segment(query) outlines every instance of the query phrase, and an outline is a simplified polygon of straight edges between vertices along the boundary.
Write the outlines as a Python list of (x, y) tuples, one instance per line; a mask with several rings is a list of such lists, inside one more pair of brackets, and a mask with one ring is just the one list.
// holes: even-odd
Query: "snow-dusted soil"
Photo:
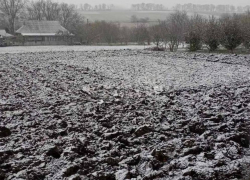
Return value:
[(104, 180), (120, 180), (131, 179), (156, 180), (227, 179), (240, 179), (243, 175), (243, 169), (245, 162), (249, 161), (249, 152), (250, 103), (249, 56), (191, 54), (187, 53), (163, 53), (138, 50), (99, 50), (101, 51), (69, 52), (38, 52), (0, 55), (0, 179), (13, 180), (29, 179), (34, 180), (46, 179), (51, 180), (63, 179)]
[[(224, 55), (219, 55), (215, 57), (196, 55), (185, 53), (153, 52), (143, 50), (131, 51), (117, 51), (106, 51), (69, 53), (65, 56), (60, 57), (55, 61), (82, 67), (87, 67), (107, 77), (112, 79), (114, 84), (115, 83), (125, 87), (133, 87), (147, 89), (159, 88), (168, 90), (171, 89), (178, 89), (188, 87), (193, 87), (202, 85), (213, 86), (216, 84), (226, 84), (239, 81), (250, 81), (250, 62), (245, 59), (237, 63), (236, 59), (240, 59), (240, 56), (235, 57), (233, 62)], [(219, 62), (214, 62), (209, 59), (214, 59), (214, 61), (221, 61)], [(228, 61), (223, 61), (225, 59)]]
[(144, 46), (132, 45), (124, 46), (120, 45), (122, 46), (16, 46), (4, 47), (0, 47), (0, 54), (7, 53), (18, 53), (37, 52), (46, 52), (65, 51), (90, 51), (109, 50), (115, 50), (134, 49), (144, 49), (152, 46)]

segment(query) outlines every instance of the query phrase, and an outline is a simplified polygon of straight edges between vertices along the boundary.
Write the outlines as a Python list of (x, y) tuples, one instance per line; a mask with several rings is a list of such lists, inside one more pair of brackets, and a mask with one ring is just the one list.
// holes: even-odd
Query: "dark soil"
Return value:
[(158, 94), (150, 94), (142, 89), (122, 88), (118, 86), (106, 86), (110, 79), (86, 67), (73, 66), (51, 61), (51, 55), (47, 53), (29, 53), (25, 54), (4, 54), (0, 58), (0, 179), (7, 180), (19, 180), (23, 179), (34, 180), (80, 179), (87, 180), (123, 180), (127, 179), (160, 180), (172, 179), (185, 180), (240, 179), (243, 175), (244, 159), (249, 158), (244, 152), (249, 149), (250, 105), (250, 81), (245, 81), (213, 87), (198, 87), (191, 89), (174, 90), (170, 92), (163, 91)]

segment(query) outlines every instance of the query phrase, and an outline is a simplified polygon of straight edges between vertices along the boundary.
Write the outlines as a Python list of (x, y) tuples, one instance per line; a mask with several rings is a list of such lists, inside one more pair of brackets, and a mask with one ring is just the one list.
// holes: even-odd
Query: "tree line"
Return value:
[(112, 4), (107, 4), (103, 3), (101, 4), (93, 5), (86, 3), (85, 4), (81, 4), (79, 7), (79, 10), (84, 11), (105, 11), (114, 9), (115, 6)]
[(205, 47), (210, 51), (208, 52), (214, 51), (221, 47), (223, 47), (229, 51), (232, 52), (241, 45), (248, 50), (250, 49), (250, 12), (239, 14), (225, 14), (218, 18), (211, 16), (207, 18), (197, 14), (189, 17), (185, 11), (174, 11), (165, 21), (160, 21), (155, 25), (149, 25), (149, 23), (137, 22), (131, 27), (124, 27), (117, 23), (99, 21), (86, 24), (83, 26), (82, 33), (79, 39), (84, 40), (86, 44), (99, 43), (125, 43), (134, 42), (140, 44), (147, 44), (154, 43), (157, 49), (161, 49), (163, 50), (167, 49), (172, 52), (175, 51), (185, 43), (189, 51), (195, 51), (200, 50)]
[(59, 3), (48, 0), (42, 0), (32, 1), (28, 3), (23, 0), (0, 0), (0, 10), (4, 13), (5, 19), (0, 22), (0, 26), (5, 27), (9, 30), (10, 33), (14, 33), (17, 28), (14, 24), (19, 20), (55, 20), (60, 21), (63, 26), (75, 35), (75, 40), (83, 44), (108, 43), (110, 44), (115, 43), (127, 44), (131, 42), (141, 44), (149, 44), (153, 42), (157, 48), (162, 48), (169, 49), (171, 51), (176, 51), (183, 43), (187, 43), (189, 51), (196, 51), (205, 46), (207, 47), (209, 51), (214, 51), (222, 46), (232, 52), (236, 48), (241, 45), (248, 49), (250, 48), (250, 12), (238, 14), (225, 14), (219, 18), (216, 18), (212, 16), (208, 18), (197, 14), (189, 17), (185, 11), (176, 11), (172, 13), (163, 21), (159, 21), (154, 25), (150, 25), (147, 19), (140, 20), (135, 16), (130, 19), (135, 23), (132, 23), (128, 26), (124, 26), (119, 23), (102, 21), (90, 22), (80, 15), (77, 10), (76, 6), (63, 3)]
[(218, 49), (220, 45), (232, 52), (239, 46), (242, 45), (248, 50), (250, 47), (250, 11), (242, 14), (223, 14), (220, 18), (216, 18), (213, 16), (206, 18), (202, 16), (197, 14), (189, 17), (186, 12), (181, 11), (177, 11), (171, 14), (167, 20), (161, 22), (155, 26), (155, 30), (153, 36), (153, 40), (156, 42), (157, 46), (161, 43), (165, 44), (165, 47), (169, 47), (169, 51), (174, 51), (178, 49), (178, 48), (182, 42), (187, 42), (189, 51), (196, 51), (201, 49), (205, 45), (209, 51), (214, 51)]
[(244, 12), (248, 11), (250, 8), (250, 6), (242, 6), (224, 5), (203, 4), (205, 5), (198, 4), (195, 4), (190, 3), (186, 4), (178, 4), (172, 9), (180, 11), (197, 12), (210, 12), (225, 13), (229, 13)]
[(138, 4), (133, 4), (131, 5), (131, 9), (137, 11), (160, 11), (165, 10), (165, 8), (163, 4), (146, 3), (145, 3), (142, 3)]

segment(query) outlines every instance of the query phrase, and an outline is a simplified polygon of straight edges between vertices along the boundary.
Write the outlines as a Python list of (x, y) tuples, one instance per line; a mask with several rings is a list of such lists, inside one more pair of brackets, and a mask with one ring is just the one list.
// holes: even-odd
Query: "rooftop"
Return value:
[(37, 21), (31, 20), (33, 21), (26, 21), (23, 26), (16, 31), (16, 33), (19, 33), (23, 35), (33, 35), (31, 34), (40, 35), (48, 35), (46, 34), (54, 35), (58, 34), (60, 32), (65, 33), (69, 33), (69, 31), (60, 25), (59, 21)]
[(12, 35), (7, 33), (6, 32), (5, 30), (1, 29), (0, 30), (0, 36), (7, 37), (12, 37)]

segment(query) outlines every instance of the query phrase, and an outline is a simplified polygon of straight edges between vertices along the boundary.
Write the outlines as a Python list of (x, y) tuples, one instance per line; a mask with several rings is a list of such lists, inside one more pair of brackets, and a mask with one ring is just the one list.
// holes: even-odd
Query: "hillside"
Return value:
[[(168, 11), (140, 11), (120, 10), (114, 10), (112, 11), (79, 11), (80, 15), (81, 14), (87, 19), (91, 22), (96, 21), (102, 21), (102, 20), (115, 22), (126, 23), (131, 22), (131, 16), (134, 15), (138, 17), (139, 19), (142, 18), (146, 18), (148, 17), (150, 22), (154, 23), (155, 21), (157, 24), (158, 20), (165, 20), (169, 15), (169, 14), (175, 12), (170, 10)], [(218, 16), (221, 14), (215, 13), (215, 14), (199, 12), (199, 14), (206, 16), (213, 15)], [(190, 15), (191, 15), (195, 14), (192, 12), (187, 13)]]

